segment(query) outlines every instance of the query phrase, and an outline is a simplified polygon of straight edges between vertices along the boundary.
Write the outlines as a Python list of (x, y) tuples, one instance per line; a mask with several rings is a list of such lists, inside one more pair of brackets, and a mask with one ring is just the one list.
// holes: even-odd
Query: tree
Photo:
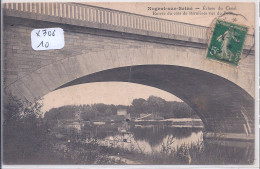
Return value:
[(159, 97), (154, 96), (150, 96), (144, 104), (145, 104), (147, 109), (149, 112), (150, 113), (161, 112), (161, 113), (163, 112), (166, 101), (163, 99)]
[(39, 151), (46, 148), (46, 143), (48, 144), (47, 134), (47, 130), (43, 124), (42, 119), (38, 117), (41, 113), (41, 109), (42, 105), (39, 101), (33, 104), (29, 103), (25, 104), (23, 103), (17, 98), (9, 94), (4, 96), (3, 113), (4, 117), (3, 130), (3, 145), (4, 161), (6, 164), (21, 163), (26, 163), (30, 162), (34, 158), (39, 157)]
[(130, 113), (131, 117), (139, 117), (140, 115), (140, 113), (144, 113), (145, 109), (144, 106), (144, 102), (147, 100), (140, 98), (138, 99), (134, 99), (131, 104), (131, 106), (129, 106), (128, 111)]
[(96, 113), (95, 109), (94, 111), (93, 108), (91, 106), (87, 105), (88, 106), (84, 106), (83, 112), (81, 114), (81, 118), (84, 120), (88, 121), (94, 118)]

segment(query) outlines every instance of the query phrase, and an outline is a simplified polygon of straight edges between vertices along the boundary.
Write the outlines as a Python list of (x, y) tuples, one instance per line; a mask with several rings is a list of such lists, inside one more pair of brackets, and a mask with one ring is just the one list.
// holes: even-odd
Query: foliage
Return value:
[(47, 131), (45, 127), (40, 125), (44, 123), (42, 123), (42, 119), (40, 117), (42, 104), (39, 101), (33, 104), (27, 103), (26, 108), (20, 100), (15, 97), (9, 95), (4, 98), (6, 98), (4, 103), (3, 110), (3, 115), (4, 119), (3, 124), (3, 142), (4, 162), (8, 163), (11, 161), (16, 163), (20, 163), (26, 158), (33, 158), (37, 152), (45, 146), (47, 142), (46, 131)]
[(54, 108), (45, 113), (44, 117), (47, 122), (49, 126), (57, 125), (57, 120), (73, 120), (77, 119), (76, 116), (78, 113), (80, 118), (86, 121), (101, 121), (99, 120), (105, 121), (113, 119), (117, 119), (116, 115), (118, 109), (127, 109), (128, 113), (130, 113), (131, 117), (138, 118), (141, 113), (151, 114), (149, 113), (159, 113), (161, 117), (168, 118), (189, 118), (197, 114), (185, 103), (183, 102), (175, 102), (167, 101), (159, 97), (155, 96), (150, 96), (147, 100), (140, 98), (133, 100), (131, 106), (117, 105), (108, 105), (101, 103), (89, 105), (77, 105), (79, 106), (73, 105), (63, 106), (58, 108)]
[(161, 116), (165, 118), (189, 118), (192, 116), (196, 116), (196, 114), (186, 103), (182, 102), (170, 101), (166, 101), (163, 99), (159, 97), (154, 96), (150, 96), (147, 100), (141, 99), (134, 99), (131, 106), (130, 105), (128, 110), (132, 117), (139, 117), (141, 113), (145, 113), (148, 114), (156, 112), (156, 113), (160, 113)]
[[(99, 147), (95, 141), (88, 143), (84, 143), (74, 138), (79, 138), (77, 132), (73, 131), (69, 133), (65, 133), (67, 137), (65, 140), (58, 139), (53, 131), (48, 131), (50, 127), (46, 125), (46, 121), (40, 117), (42, 105), (40, 101), (33, 104), (29, 103), (23, 103), (15, 97), (9, 95), (5, 97), (3, 111), (4, 116), (3, 127), (3, 156), (3, 160), (5, 164), (80, 164), (94, 164), (92, 163), (101, 164), (122, 164), (122, 162), (113, 158), (110, 158), (108, 152), (103, 152), (105, 148)], [(75, 117), (69, 114), (69, 111), (80, 110), (82, 107), (67, 106), (60, 109), (54, 109), (45, 116), (52, 119), (56, 115), (60, 118), (66, 118)], [(56, 114), (54, 110), (67, 110), (64, 115)], [(70, 143), (66, 139), (71, 139)]]

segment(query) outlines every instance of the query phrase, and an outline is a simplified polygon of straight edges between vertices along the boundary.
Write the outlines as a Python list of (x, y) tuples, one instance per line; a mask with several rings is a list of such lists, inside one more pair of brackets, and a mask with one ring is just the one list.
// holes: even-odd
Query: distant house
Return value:
[(72, 128), (78, 131), (79, 133), (81, 131), (81, 127), (82, 127), (81, 123), (77, 121), (73, 121), (75, 122), (68, 122), (63, 125), (64, 128), (68, 129), (72, 129)]
[(126, 112), (128, 111), (125, 109), (118, 109), (117, 111), (117, 115), (122, 116), (123, 116), (127, 119), (130, 119), (130, 114)]

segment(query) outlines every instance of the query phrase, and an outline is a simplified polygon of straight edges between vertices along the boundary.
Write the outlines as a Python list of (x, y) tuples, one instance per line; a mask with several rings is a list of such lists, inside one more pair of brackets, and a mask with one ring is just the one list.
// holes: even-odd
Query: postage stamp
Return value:
[(213, 32), (209, 45), (207, 54), (207, 58), (216, 60), (224, 62), (233, 65), (237, 66), (239, 62), (243, 47), (246, 36), (248, 31), (247, 27), (232, 23), (221, 20), (216, 20), (215, 28), (214, 28)]

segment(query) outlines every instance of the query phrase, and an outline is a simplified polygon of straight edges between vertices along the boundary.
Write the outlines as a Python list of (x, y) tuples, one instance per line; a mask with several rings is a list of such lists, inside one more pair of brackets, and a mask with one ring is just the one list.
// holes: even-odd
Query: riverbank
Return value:
[(165, 125), (171, 125), (177, 127), (194, 127), (203, 128), (203, 121), (202, 123), (201, 119), (184, 118), (170, 118), (172, 119), (155, 120), (135, 120), (134, 123), (140, 125), (156, 125), (160, 124)]

